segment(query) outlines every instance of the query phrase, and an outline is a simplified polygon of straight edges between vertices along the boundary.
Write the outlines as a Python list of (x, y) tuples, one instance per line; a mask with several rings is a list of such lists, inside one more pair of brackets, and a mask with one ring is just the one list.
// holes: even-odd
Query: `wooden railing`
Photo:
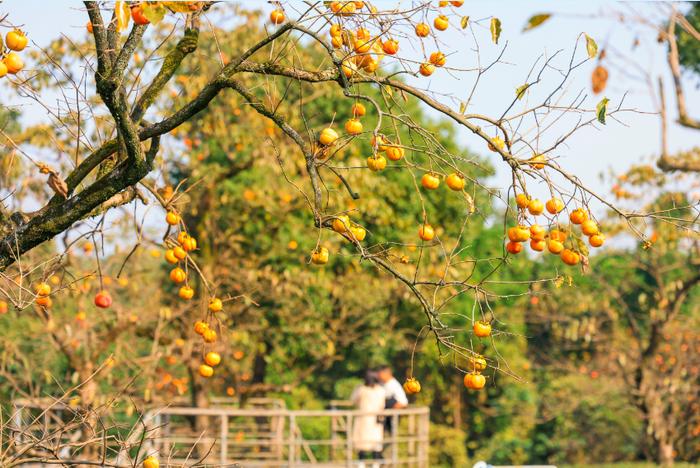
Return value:
[[(226, 466), (238, 464), (242, 466), (291, 467), (308, 466), (358, 466), (352, 439), (352, 428), (357, 417), (370, 415), (356, 410), (253, 410), (229, 408), (206, 408), (170, 407), (153, 411), (144, 418), (156, 429), (150, 434), (151, 451), (157, 451), (160, 457), (177, 464), (195, 460)], [(423, 407), (389, 410), (370, 414), (392, 419), (391, 430), (384, 438), (383, 459), (376, 461), (384, 467), (428, 467), (429, 425), (429, 409)], [(199, 426), (186, 423), (197, 419)]]

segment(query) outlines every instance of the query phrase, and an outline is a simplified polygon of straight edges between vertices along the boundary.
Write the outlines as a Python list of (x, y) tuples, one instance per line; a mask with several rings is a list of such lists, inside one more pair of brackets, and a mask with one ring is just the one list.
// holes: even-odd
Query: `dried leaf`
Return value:
[(119, 1), (115, 2), (115, 15), (117, 22), (117, 31), (122, 31), (128, 28), (129, 23), (131, 19), (131, 14), (129, 5), (124, 1)]
[(166, 1), (161, 4), (171, 11), (177, 13), (192, 13), (188, 4), (190, 2), (172, 1)]
[(142, 10), (143, 15), (149, 20), (151, 24), (156, 24), (160, 22), (164, 17), (167, 12), (167, 10), (162, 3), (157, 3), (145, 2), (141, 4)]
[(551, 14), (547, 13), (542, 14), (537, 14), (530, 17), (523, 29), (523, 32), (528, 31), (537, 27), (541, 25), (551, 17)]
[(51, 172), (48, 179), (48, 184), (56, 194), (62, 196), (63, 198), (67, 198), (68, 190), (67, 184), (63, 180), (56, 172)]
[(501, 25), (501, 21), (497, 18), (493, 17), (495, 18), (491, 18), (490, 29), (492, 40), (495, 44), (498, 44), (498, 42), (502, 29)]
[(584, 33), (586, 40), (586, 45), (587, 51), (589, 58), (593, 58), (597, 56), (598, 47), (594, 39), (589, 36), (589, 35)]
[(468, 27), (470, 18), (469, 16), (465, 16), (461, 18), (460, 24), (462, 29), (466, 29)]
[(600, 123), (605, 124), (606, 122), (607, 105), (609, 101), (609, 99), (608, 98), (604, 98), (597, 104), (596, 109), (596, 115), (597, 119)]
[(520, 100), (524, 97), (525, 93), (529, 88), (530, 84), (525, 84), (515, 89), (517, 90), (516, 91), (516, 96), (518, 100)]

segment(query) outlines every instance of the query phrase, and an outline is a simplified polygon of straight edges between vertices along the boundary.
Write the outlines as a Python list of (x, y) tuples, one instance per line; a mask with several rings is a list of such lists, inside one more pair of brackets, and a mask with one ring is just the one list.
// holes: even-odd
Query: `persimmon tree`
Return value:
[[(285, 139), (295, 150), (281, 150), (270, 137), (268, 155), (279, 164), (278, 181), (297, 193), (310, 216), (308, 226), (317, 238), (309, 256), (311, 264), (328, 265), (333, 254), (326, 246), (337, 236), (354, 249), (348, 255), (379, 270), (407, 288), (424, 314), (426, 328), (442, 349), (472, 361), (466, 385), (476, 390), (485, 386), (473, 341), (498, 331), (490, 304), (499, 298), (492, 290), (494, 274), (529, 241), (533, 251), (549, 250), (568, 265), (588, 264), (584, 234), (593, 248), (605, 241), (588, 207), (599, 203), (614, 211), (639, 237), (644, 235), (631, 221), (648, 213), (624, 210), (589, 188), (559, 160), (571, 135), (625, 115), (622, 98), (611, 107), (607, 98), (591, 103), (584, 91), (570, 95), (566, 86), (571, 75), (597, 55), (597, 43), (583, 32), (566, 52), (539, 57), (517, 88), (504, 91), (513, 97), (501, 114), (491, 116), (480, 113), (472, 101), (484, 79), (496, 71), (507, 49), (500, 44), (502, 26), (499, 18), (471, 21), (461, 2), (444, 2), (380, 11), (365, 1), (278, 5), (269, 16), (266, 35), (242, 38), (229, 52), (209, 55), (209, 79), (195, 85), (191, 79), (193, 58), (204, 39), (220, 50), (215, 29), (208, 25), (229, 12), (225, 6), (209, 2), (92, 2), (84, 2), (90, 45), (67, 41), (33, 52), (37, 67), (23, 72), (17, 55), (23, 49), (14, 37), (3, 60), (13, 78), (4, 80), (22, 98), (46, 109), (50, 122), (18, 132), (2, 131), (15, 175), (3, 201), (0, 248), (3, 293), (18, 310), (36, 303), (40, 310), (50, 309), (52, 290), (42, 287), (33, 293), (28, 283), (40, 283), (59, 270), (69, 269), (65, 253), (27, 265), (27, 253), (84, 222), (82, 236), (99, 236), (106, 217), (117, 208), (145, 203), (160, 206), (167, 212), (165, 233), (160, 240), (181, 300), (201, 304), (196, 330), (209, 345), (223, 332), (216, 317), (226, 300), (240, 296), (216, 287), (197, 264), (197, 253), (213, 247), (189, 234), (187, 220), (210, 207), (188, 207), (181, 186), (168, 187), (165, 174), (178, 169), (179, 159), (193, 157), (199, 136), (186, 134), (189, 127), (204, 135), (215, 129), (196, 125), (205, 110), (225, 94), (235, 94), (243, 107), (267, 122), (261, 134)], [(363, 179), (382, 176), (383, 171), (401, 172), (411, 179), (415, 190), (404, 200), (415, 208), (414, 223), (393, 236), (369, 233), (363, 211), (348, 207), (350, 201), (373, 197)], [(498, 193), (475, 178), (483, 169), (480, 160), (463, 154), (459, 147), (448, 147), (408, 112), (417, 103), (432, 109), (469, 134), (470, 141), (490, 150), (496, 164), (506, 165), (513, 177), (507, 193)], [(464, 239), (477, 217), (485, 216), (500, 199), (508, 241), (496, 257), (479, 258)], [(439, 37), (446, 28), (457, 29), (472, 46), (471, 66), (453, 65), (446, 46)], [(455, 335), (443, 316), (460, 296), (472, 297), (472, 311), (466, 315), (476, 335)], [(464, 76), (471, 85), (451, 101), (430, 88), (429, 75), (447, 73)], [(449, 220), (458, 230), (439, 225), (438, 193), (461, 200), (462, 211)], [(321, 93), (338, 97), (332, 112), (311, 114), (309, 104)], [(341, 159), (346, 150), (362, 144), (364, 164), (352, 164)], [(48, 175), (48, 186), (21, 185), (29, 179), (17, 169)], [(415, 248), (419, 257), (406, 265), (396, 246)], [(134, 220), (137, 246), (154, 241), (143, 233), (144, 226)], [(112, 299), (101, 291), (94, 298), (97, 307), (110, 307)], [(48, 105), (43, 94), (52, 91), (62, 96), (58, 106)], [(528, 188), (540, 184), (549, 194), (543, 202)], [(234, 118), (221, 118), (212, 125), (245, 126)], [(202, 363), (198, 369), (203, 378), (212, 376), (212, 365)], [(311, 63), (300, 51), (308, 46), (318, 52)], [(300, 162), (303, 172), (287, 174), (286, 166)], [(257, 22), (259, 16), (237, 11), (239, 18)], [(40, 207), (32, 211), (22, 205), (28, 197)], [(441, 268), (425, 267), (437, 257)], [(654, 213), (655, 219), (666, 220), (666, 213)], [(339, 115), (349, 115), (345, 122), (335, 123)], [(11, 11), (3, 23), (11, 27)], [(565, 230), (559, 223), (571, 219)]]

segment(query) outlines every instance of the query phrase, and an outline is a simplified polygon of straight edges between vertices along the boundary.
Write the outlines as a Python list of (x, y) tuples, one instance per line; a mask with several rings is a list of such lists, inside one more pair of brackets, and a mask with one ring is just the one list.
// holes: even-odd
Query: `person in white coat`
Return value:
[(351, 399), (357, 409), (366, 414), (355, 417), (353, 421), (352, 440), (353, 446), (359, 453), (359, 458), (363, 460), (372, 459), (376, 460), (382, 458), (383, 438), (384, 427), (379, 418), (379, 413), (384, 410), (386, 398), (385, 390), (380, 381), (376, 372), (368, 371), (365, 376), (364, 383), (356, 388), (352, 394)]

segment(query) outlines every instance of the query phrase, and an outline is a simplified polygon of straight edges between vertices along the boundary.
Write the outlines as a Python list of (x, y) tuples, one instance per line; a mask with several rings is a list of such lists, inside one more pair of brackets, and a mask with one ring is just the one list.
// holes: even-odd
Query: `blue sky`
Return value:
[[(659, 6), (652, 3), (573, 2), (511, 1), (487, 2), (466, 2), (458, 11), (476, 20), (497, 16), (502, 22), (503, 31), (498, 47), (488, 41), (488, 20), (475, 27), (481, 39), (482, 59), (495, 55), (507, 41), (507, 49), (503, 59), (508, 64), (499, 64), (484, 79), (469, 111), (494, 116), (500, 115), (504, 107), (512, 98), (515, 88), (522, 84), (535, 59), (542, 53), (551, 54), (561, 48), (568, 57), (579, 34), (584, 31), (597, 40), (600, 48), (608, 47), (629, 53), (629, 59), (663, 77), (669, 86), (670, 79), (665, 62), (664, 49), (653, 41), (654, 35), (647, 31), (640, 46), (632, 52), (632, 44), (637, 35), (629, 28), (612, 19), (616, 11), (628, 13), (633, 9), (649, 14), (658, 14)], [(571, 138), (568, 145), (556, 152), (562, 165), (579, 176), (594, 189), (607, 193), (609, 184), (599, 180), (599, 174), (609, 169), (620, 172), (634, 163), (645, 160), (658, 153), (660, 137), (658, 116), (629, 113), (622, 118), (625, 125), (610, 121), (608, 125), (584, 129)], [(11, 11), (13, 23), (25, 25), (32, 41), (42, 45), (62, 33), (83, 36), (87, 16), (82, 10), (82, 3), (74, 1), (9, 0), (3, 3), (3, 11)], [(626, 107), (647, 111), (655, 110), (643, 84), (624, 76), (625, 64), (620, 68), (611, 65), (609, 85), (604, 94), (611, 100), (610, 106), (615, 106), (627, 91)], [(430, 78), (430, 89), (449, 95), (462, 96), (471, 85), (461, 77), (452, 77), (442, 69)], [(586, 105), (592, 109), (601, 96), (591, 96), (589, 81), (595, 62), (590, 62), (574, 73), (568, 84), (572, 93), (584, 88), (590, 96)], [(670, 128), (670, 150), (689, 148), (697, 144), (699, 134), (674, 124)], [(454, 23), (440, 38), (446, 49), (459, 50), (470, 45)], [(543, 12), (555, 13), (553, 18), (533, 31), (522, 33), (522, 28), (531, 15)], [(490, 182), (499, 188), (509, 183), (509, 170), (500, 162), (497, 176)], [(483, 142), (463, 131), (459, 136), (468, 147), (484, 153)], [(449, 58), (450, 64), (468, 67), (473, 53), (459, 53)], [(695, 87), (688, 85), (689, 103), (698, 102), (700, 96)], [(244, 2), (245, 6), (269, 8), (264, 2)], [(374, 2), (380, 7), (394, 6), (396, 2)], [(673, 95), (669, 87), (667, 94), (671, 105)], [(424, 87), (428, 82), (423, 79), (420, 83)], [(410, 2), (399, 2), (405, 7)]]

